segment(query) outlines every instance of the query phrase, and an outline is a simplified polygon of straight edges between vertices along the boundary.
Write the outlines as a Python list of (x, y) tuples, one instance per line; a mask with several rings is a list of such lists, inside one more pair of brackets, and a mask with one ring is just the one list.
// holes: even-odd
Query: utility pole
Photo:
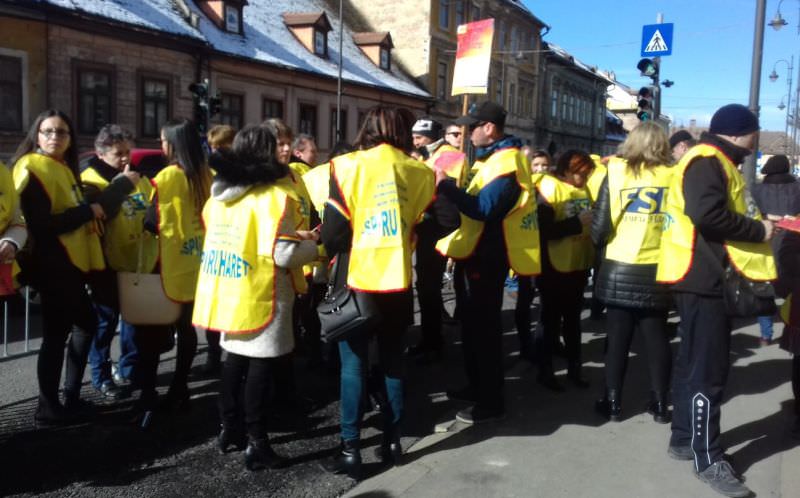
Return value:
[[(661, 61), (661, 57), (659, 56), (654, 58), (655, 65), (658, 68), (653, 79), (655, 95), (654, 96), (655, 105), (654, 112), (656, 123), (660, 123), (661, 109), (661, 96), (662, 94), (660, 84)], [(662, 12), (657, 14), (656, 24), (663, 24), (663, 16)]]
[[(342, 140), (341, 125), (342, 93), (342, 79), (343, 51), (343, 0), (339, 0), (339, 48), (338, 67), (337, 90), (336, 124), (335, 136), (337, 144)], [(334, 144), (330, 144), (332, 148)]]
[[(755, 28), (751, 72), (751, 78), (749, 102), (749, 108), (758, 118), (759, 114), (759, 105), (760, 83), (762, 64), (766, 0), (757, 0), (756, 11)], [(759, 146), (758, 133), (755, 140), (753, 153), (747, 157), (743, 166), (743, 173), (748, 186), (754, 185), (756, 176), (756, 165)]]

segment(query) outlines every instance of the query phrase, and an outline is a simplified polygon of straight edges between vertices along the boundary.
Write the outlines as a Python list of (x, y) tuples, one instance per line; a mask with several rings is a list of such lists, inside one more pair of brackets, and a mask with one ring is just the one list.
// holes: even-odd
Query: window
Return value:
[(465, 8), (466, 8), (464, 0), (458, 0), (455, 5), (455, 20), (456, 26), (458, 26), (466, 23), (466, 15)]
[(82, 134), (96, 134), (102, 126), (114, 121), (113, 117), (112, 86), (112, 72), (108, 70), (91, 68), (78, 68), (77, 72), (78, 90), (77, 106), (78, 126), (78, 132)]
[(220, 123), (223, 124), (229, 125), (236, 129), (240, 129), (243, 123), (244, 96), (242, 95), (227, 93), (222, 93), (220, 97)]
[(449, 6), (450, 0), (440, 0), (439, 5), (439, 27), (443, 29), (448, 30), (450, 25), (449, 16)]
[(147, 77), (141, 78), (140, 95), (140, 115), (141, 137), (158, 138), (161, 127), (166, 123), (170, 115), (170, 83), (168, 79)]
[(304, 133), (316, 137), (317, 135), (317, 106), (310, 104), (300, 104), (299, 106), (298, 129), (299, 133)]
[(446, 62), (438, 62), (437, 83), (437, 97), (442, 100), (445, 100), (447, 97), (447, 76), (448, 68)]
[(568, 121), (568, 95), (564, 93), (561, 96), (561, 111), (560, 116), (562, 120)]
[(267, 98), (264, 98), (262, 105), (262, 118), (265, 119), (273, 118), (284, 119), (284, 111), (283, 102), (279, 100)]
[(515, 108), (514, 105), (516, 97), (516, 85), (512, 83), (509, 85), (508, 100), (507, 108), (510, 113), (517, 114), (519, 110)]
[(558, 90), (553, 90), (551, 98), (551, 109), (550, 114), (553, 119), (557, 118), (558, 114), (558, 110), (559, 94)]
[(331, 147), (340, 141), (347, 142), (347, 122), (348, 114), (346, 109), (342, 109), (341, 114), (341, 131), (340, 136), (337, 141), (336, 130), (337, 126), (337, 112), (335, 108), (332, 108), (330, 114), (331, 118), (330, 133), (330, 142)]
[(319, 56), (323, 57), (327, 56), (327, 33), (318, 29), (314, 29), (314, 53)]
[(497, 22), (498, 30), (497, 28), (498, 48), (500, 50), (504, 50), (506, 46), (506, 26), (504, 21), (501, 20)]
[(224, 10), (225, 14), (225, 30), (229, 32), (236, 33), (241, 33), (241, 13), (240, 9), (236, 6), (226, 5)]
[(496, 80), (495, 93), (496, 91), (495, 98), (495, 102), (500, 105), (503, 105), (503, 80), (499, 78)]
[(519, 32), (517, 27), (516, 26), (512, 26), (510, 34), (511, 38), (511, 50), (515, 52), (519, 51), (520, 47), (519, 46)]
[(380, 47), (380, 67), (385, 70), (390, 70), (391, 64), (391, 59), (389, 50), (384, 47)]
[(527, 94), (528, 90), (527, 86), (521, 84), (518, 96), (517, 94), (516, 112), (519, 114), (526, 114), (527, 111), (525, 103), (525, 95)]
[(22, 59), (18, 57), (8, 56), (0, 56), (0, 130), (9, 131), (20, 131), (23, 127), (23, 116)]

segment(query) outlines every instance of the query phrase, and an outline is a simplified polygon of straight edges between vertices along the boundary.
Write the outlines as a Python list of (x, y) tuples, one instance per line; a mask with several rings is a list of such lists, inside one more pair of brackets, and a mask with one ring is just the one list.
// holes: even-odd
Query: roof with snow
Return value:
[(573, 56), (563, 48), (551, 42), (543, 42), (543, 48), (549, 51), (548, 54), (556, 57), (562, 60), (567, 64), (571, 64), (578, 68), (591, 74), (593, 76), (609, 83), (613, 83), (606, 75), (595, 66), (590, 66), (584, 63)]
[[(179, 6), (179, 0), (33, 0), (34, 3), (47, 4), (76, 12), (138, 27), (185, 37), (206, 43), (219, 52), (292, 70), (297, 70), (335, 79), (338, 75), (339, 26), (338, 11), (332, 11), (325, 0), (249, 0), (242, 12), (243, 35), (227, 32), (214, 25), (192, 0), (180, 1), (200, 18), (198, 27), (194, 28), (186, 19)], [(344, 81), (424, 98), (431, 98), (430, 94), (423, 90), (394, 65), (388, 70), (381, 69), (370, 60), (353, 41), (352, 33), (345, 22), (343, 46), (343, 66), (342, 77)], [(301, 13), (325, 13), (333, 28), (328, 34), (328, 58), (322, 58), (310, 52), (296, 39), (284, 22), (283, 14)]]

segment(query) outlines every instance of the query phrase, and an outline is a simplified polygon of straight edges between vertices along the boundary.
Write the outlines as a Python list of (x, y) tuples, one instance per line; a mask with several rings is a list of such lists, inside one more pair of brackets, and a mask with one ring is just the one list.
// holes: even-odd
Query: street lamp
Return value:
[(780, 0), (777, 9), (776, 13), (774, 18), (767, 24), (777, 31), (781, 29), (784, 26), (788, 25), (787, 21), (782, 18), (780, 11), (780, 6), (783, 2), (783, 0)]
[[(782, 111), (787, 108), (787, 106), (784, 102), (784, 97), (782, 97), (781, 101), (777, 107), (778, 109)], [(789, 118), (787, 114), (787, 127), (788, 125)]]
[(785, 105), (783, 97), (777, 108), (782, 111), (786, 108), (787, 116), (785, 127), (785, 132), (786, 142), (788, 145), (789, 137), (789, 113), (791, 109), (792, 87), (792, 78), (794, 59), (793, 55), (790, 60), (780, 59), (773, 64), (773, 68), (769, 78), (773, 83), (778, 80), (779, 77), (776, 71), (777, 63), (785, 63), (787, 66), (787, 74), (788, 96), (787, 102)]

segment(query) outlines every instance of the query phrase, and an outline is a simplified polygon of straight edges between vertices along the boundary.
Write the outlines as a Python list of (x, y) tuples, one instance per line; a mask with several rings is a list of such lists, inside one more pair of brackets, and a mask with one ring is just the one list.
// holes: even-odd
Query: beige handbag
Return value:
[(142, 273), (142, 265), (143, 237), (141, 237), (138, 245), (137, 272), (117, 272), (120, 311), (123, 320), (133, 325), (169, 325), (177, 322), (181, 313), (181, 304), (171, 300), (165, 295), (160, 273)]

